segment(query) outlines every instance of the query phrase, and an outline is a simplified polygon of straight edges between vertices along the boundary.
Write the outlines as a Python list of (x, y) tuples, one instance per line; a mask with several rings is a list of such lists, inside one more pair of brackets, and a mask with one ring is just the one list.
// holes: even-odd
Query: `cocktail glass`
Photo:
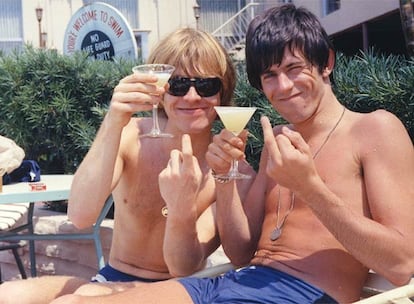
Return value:
[[(222, 106), (214, 106), (215, 109), (224, 125), (226, 129), (230, 131), (237, 136), (244, 128), (250, 119), (257, 108), (255, 107), (244, 107)], [(247, 179), (252, 177), (249, 175), (243, 174), (239, 172), (238, 167), (238, 160), (234, 159), (233, 158), (230, 170), (227, 174), (216, 175), (221, 178), (238, 179)]]
[[(171, 75), (175, 69), (175, 67), (171, 65), (165, 64), (147, 64), (143, 65), (139, 65), (132, 68), (133, 72), (139, 74), (153, 74), (157, 76), (159, 80), (155, 83), (159, 87), (164, 87)], [(152, 114), (153, 124), (152, 130), (149, 133), (141, 135), (140, 137), (149, 137), (153, 138), (162, 137), (173, 137), (173, 134), (165, 133), (161, 132), (159, 125), (158, 114), (158, 104), (153, 104)]]

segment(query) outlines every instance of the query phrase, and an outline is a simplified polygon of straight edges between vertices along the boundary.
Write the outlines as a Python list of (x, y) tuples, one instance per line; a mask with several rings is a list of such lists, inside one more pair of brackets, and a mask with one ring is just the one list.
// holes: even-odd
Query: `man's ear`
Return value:
[(324, 69), (322, 74), (324, 78), (325, 77), (329, 77), (329, 76), (332, 72), (334, 68), (335, 62), (335, 53), (331, 48), (329, 51), (329, 55), (327, 65)]

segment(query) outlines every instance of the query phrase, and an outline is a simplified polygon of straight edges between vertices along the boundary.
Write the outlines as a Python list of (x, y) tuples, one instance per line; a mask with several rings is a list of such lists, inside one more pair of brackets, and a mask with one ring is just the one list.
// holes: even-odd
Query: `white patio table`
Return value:
[[(33, 185), (33, 183), (24, 182), (11, 184), (7, 185), (3, 185), (2, 193), (0, 193), (0, 204), (13, 203), (25, 203), (30, 202), (27, 218), (27, 223), (21, 225), (5, 232), (0, 232), (0, 241), (29, 240), (29, 248), (31, 268), (31, 277), (37, 276), (36, 269), (35, 244), (35, 240), (62, 240), (85, 239), (94, 240), (98, 263), (98, 267), (101, 268), (105, 265), (102, 251), (102, 247), (100, 237), (100, 226), (107, 213), (112, 205), (112, 196), (109, 197), (104, 207), (91, 232), (79, 233), (55, 234), (38, 234), (34, 233), (33, 220), (34, 202), (58, 201), (68, 199), (73, 177), (73, 175), (41, 175), (41, 184)], [(25, 230), (27, 233), (20, 233)]]

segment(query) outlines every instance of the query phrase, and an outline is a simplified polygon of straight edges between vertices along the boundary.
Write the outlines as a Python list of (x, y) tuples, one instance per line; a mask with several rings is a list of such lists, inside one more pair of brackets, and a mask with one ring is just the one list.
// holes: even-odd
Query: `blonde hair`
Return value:
[(189, 75), (196, 73), (202, 77), (219, 77), (222, 83), (221, 95), (221, 105), (229, 105), (231, 103), (236, 82), (235, 70), (233, 65), (231, 59), (221, 44), (210, 34), (206, 32), (190, 28), (184, 28), (175, 31), (169, 34), (163, 39), (157, 43), (148, 59), (148, 63), (164, 63), (172, 65)]

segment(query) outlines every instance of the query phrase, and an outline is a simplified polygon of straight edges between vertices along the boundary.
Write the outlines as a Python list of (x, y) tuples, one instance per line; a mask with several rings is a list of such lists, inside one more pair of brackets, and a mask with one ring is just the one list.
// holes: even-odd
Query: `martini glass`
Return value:
[[(153, 74), (158, 77), (158, 81), (156, 82), (156, 86), (160, 87), (164, 87), (171, 75), (175, 69), (175, 67), (171, 65), (165, 64), (146, 64), (142, 65), (136, 66), (132, 68), (133, 72), (137, 74)], [(141, 135), (140, 137), (148, 137), (152, 138), (163, 137), (173, 137), (173, 135), (168, 133), (162, 133), (159, 127), (158, 112), (158, 104), (153, 104), (152, 114), (153, 124), (152, 130), (149, 133)]]
[[(221, 106), (214, 106), (215, 109), (224, 125), (226, 129), (230, 131), (237, 136), (244, 128), (252, 116), (256, 109), (256, 107), (243, 107)], [(217, 176), (221, 178), (238, 179), (248, 179), (252, 176), (243, 174), (238, 171), (238, 161), (233, 158), (230, 170), (227, 174), (221, 174)]]

